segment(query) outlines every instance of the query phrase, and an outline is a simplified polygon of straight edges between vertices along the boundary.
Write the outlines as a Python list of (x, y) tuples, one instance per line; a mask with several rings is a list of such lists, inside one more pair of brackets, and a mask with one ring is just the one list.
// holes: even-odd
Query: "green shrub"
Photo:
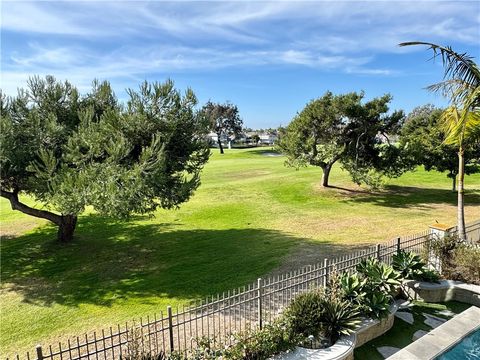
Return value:
[(453, 257), (453, 261), (454, 267), (450, 270), (452, 277), (456, 280), (461, 280), (465, 282), (480, 285), (480, 248), (475, 248), (467, 246), (459, 246), (455, 251)]
[(339, 299), (333, 300), (332, 299), (328, 300), (323, 301), (322, 326), (322, 336), (329, 340), (329, 346), (333, 345), (338, 340), (341, 335), (349, 335), (360, 323), (360, 312), (350, 302)]
[(414, 280), (424, 281), (427, 282), (434, 283), (438, 283), (440, 279), (440, 275), (437, 271), (432, 269), (424, 268), (421, 273), (415, 275)]
[(447, 273), (449, 268), (454, 267), (453, 260), (455, 252), (457, 248), (462, 246), (463, 242), (457, 235), (453, 234), (452, 235), (446, 236), (442, 238), (433, 238), (429, 243), (428, 247), (429, 251), (434, 255), (439, 258), (442, 268), (442, 272), (447, 271)]
[(283, 317), (272, 324), (264, 326), (262, 330), (258, 329), (248, 331), (235, 335), (234, 345), (227, 348), (223, 353), (223, 358), (231, 360), (260, 360), (267, 359), (273, 355), (293, 349), (300, 340), (300, 337), (293, 333)]
[(285, 311), (285, 317), (291, 330), (296, 334), (307, 336), (312, 335), (316, 337), (320, 332), (324, 300), (325, 294), (319, 290), (315, 290), (300, 294), (294, 299)]

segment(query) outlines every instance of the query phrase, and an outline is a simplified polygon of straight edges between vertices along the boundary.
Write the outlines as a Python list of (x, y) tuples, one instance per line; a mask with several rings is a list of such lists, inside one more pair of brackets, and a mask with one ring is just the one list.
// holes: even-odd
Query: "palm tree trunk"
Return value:
[(457, 212), (457, 221), (458, 235), (461, 240), (466, 241), (465, 221), (464, 206), (464, 149), (461, 145), (458, 153), (459, 163), (459, 168), (457, 189), (458, 193)]

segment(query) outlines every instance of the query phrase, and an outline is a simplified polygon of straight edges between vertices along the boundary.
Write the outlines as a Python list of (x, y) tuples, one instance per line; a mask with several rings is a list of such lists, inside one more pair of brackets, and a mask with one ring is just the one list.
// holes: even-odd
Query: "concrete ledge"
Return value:
[(447, 350), (456, 344), (473, 331), (480, 328), (480, 308), (473, 306), (445, 323), (434, 329), (416, 341), (407, 346), (388, 358), (388, 360), (420, 360), (433, 359)]
[(443, 280), (438, 283), (431, 283), (415, 281), (408, 281), (404, 283), (409, 296), (415, 300), (422, 300), (426, 302), (444, 302), (454, 300), (477, 306), (480, 306), (480, 286), (470, 284), (466, 284), (462, 282), (449, 280)]
[(305, 360), (309, 359), (316, 360), (353, 360), (353, 353), (355, 346), (355, 333), (348, 336), (343, 336), (331, 347), (324, 349), (310, 349), (298, 347), (292, 352), (279, 354), (271, 358), (273, 360)]
[(394, 322), (394, 316), (398, 308), (398, 303), (391, 304), (389, 315), (385, 318), (380, 320), (375, 319), (365, 319), (360, 325), (355, 332), (349, 336), (343, 336), (331, 347), (324, 349), (310, 349), (298, 347), (292, 352), (279, 354), (271, 358), (273, 360), (301, 360), (305, 359), (322, 360), (353, 360), (353, 355), (354, 349), (377, 337), (382, 335), (392, 327)]
[(376, 319), (365, 319), (356, 331), (357, 340), (355, 346), (355, 348), (359, 347), (371, 340), (382, 335), (389, 330), (393, 326), (394, 320), (394, 316), (399, 306), (395, 303), (390, 307), (390, 311), (389, 315), (385, 318), (380, 320)]

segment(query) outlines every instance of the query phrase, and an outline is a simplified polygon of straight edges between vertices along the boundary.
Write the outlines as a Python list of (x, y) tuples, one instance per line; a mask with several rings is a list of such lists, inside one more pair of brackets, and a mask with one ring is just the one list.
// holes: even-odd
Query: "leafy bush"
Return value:
[(453, 260), (454, 268), (450, 270), (453, 278), (457, 280), (461, 280), (466, 282), (475, 284), (480, 285), (480, 248), (469, 247), (464, 245), (456, 249), (454, 253)]
[(455, 251), (457, 248), (462, 246), (463, 242), (457, 235), (453, 234), (452, 235), (446, 236), (442, 238), (433, 238), (430, 242), (428, 248), (430, 253), (431, 252), (440, 259), (441, 266), (442, 268), (442, 272), (454, 266), (453, 261)]
[(469, 283), (480, 284), (480, 249), (469, 245), (462, 241), (457, 235), (453, 234), (439, 239), (435, 239), (430, 243), (429, 250), (440, 259), (442, 271), (442, 275), (447, 278), (455, 280), (460, 280)]
[(315, 290), (300, 294), (293, 300), (285, 312), (285, 316), (289, 324), (290, 329), (296, 334), (301, 334), (305, 336), (312, 335), (316, 337), (320, 331), (325, 294), (319, 290)]
[(414, 279), (415, 280), (423, 281), (433, 283), (438, 283), (440, 279), (440, 275), (437, 271), (432, 269), (424, 268), (421, 273), (417, 275)]
[(258, 360), (267, 359), (273, 355), (293, 349), (300, 340), (300, 337), (292, 332), (284, 318), (282, 318), (272, 324), (264, 326), (261, 330), (257, 329), (244, 332), (236, 335), (234, 345), (224, 350), (222, 358), (232, 360)]

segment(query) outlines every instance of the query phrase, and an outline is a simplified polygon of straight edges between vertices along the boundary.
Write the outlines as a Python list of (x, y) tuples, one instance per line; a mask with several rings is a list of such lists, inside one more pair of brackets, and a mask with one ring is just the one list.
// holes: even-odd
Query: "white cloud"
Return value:
[(398, 48), (397, 44), (403, 41), (420, 40), (433, 41), (448, 45), (453, 41), (478, 47), (479, 17), (480, 4), (476, 2), (423, 1), (348, 1), (344, 2), (322, 1), (298, 2), (170, 2), (152, 1), (148, 2), (126, 1), (109, 2), (97, 1), (63, 2), (2, 2), (1, 32), (14, 32), (30, 40), (28, 46), (18, 46), (9, 51), (9, 44), (2, 44), (2, 89), (11, 90), (32, 74), (54, 74), (61, 78), (68, 78), (82, 86), (88, 86), (92, 78), (123, 79), (141, 79), (152, 73), (164, 73), (193, 70), (210, 70), (234, 66), (292, 65), (370, 75), (387, 76), (397, 74), (397, 70), (375, 65), (375, 58), (380, 54), (420, 50), (420, 48)]

